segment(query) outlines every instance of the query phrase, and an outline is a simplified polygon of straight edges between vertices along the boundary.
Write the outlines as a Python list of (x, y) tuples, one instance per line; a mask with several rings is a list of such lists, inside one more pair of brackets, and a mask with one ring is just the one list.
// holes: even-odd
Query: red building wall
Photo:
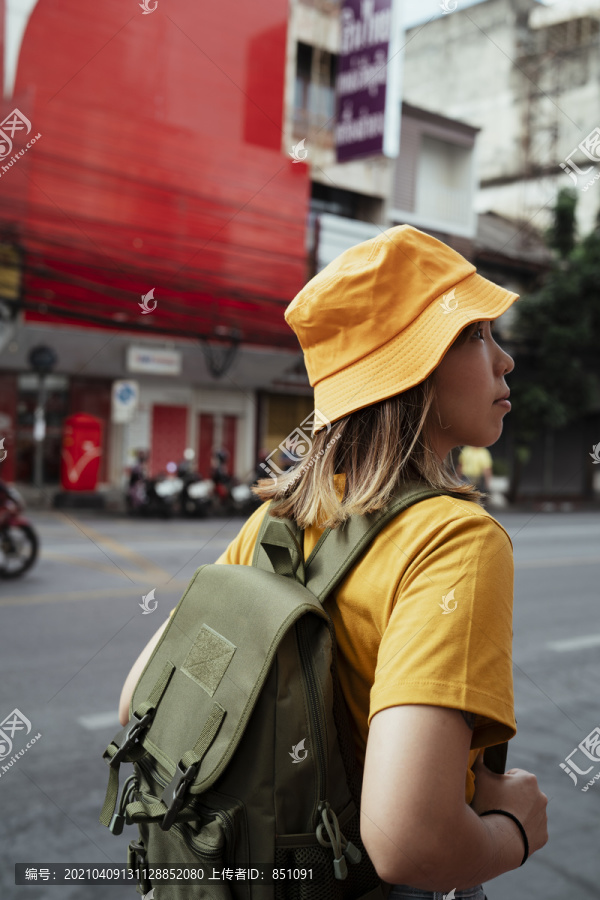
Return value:
[[(157, 11), (145, 16), (138, 5), (115, 0), (83, 5), (77, 0), (38, 0), (24, 37), (13, 98), (0, 104), (3, 116), (17, 105), (31, 121), (37, 141), (0, 180), (0, 224), (17, 221), (27, 253), (25, 300), (29, 318), (196, 336), (210, 334), (219, 324), (239, 328), (246, 342), (297, 348), (297, 341), (283, 320), (283, 311), (303, 283), (305, 271), (304, 231), (310, 193), (306, 165), (294, 163), (281, 149), (287, 0), (255, 0), (244, 5), (236, 0), (158, 0)], [(158, 306), (152, 315), (140, 315), (140, 295), (154, 287)]]
[(10, 374), (0, 374), (0, 438), (4, 438), (3, 449), (0, 449), (0, 479), (7, 482), (15, 481), (16, 463), (16, 429), (17, 407), (17, 376)]
[(152, 476), (164, 473), (167, 463), (171, 462), (178, 464), (183, 458), (184, 451), (187, 446), (187, 426), (188, 408), (184, 406), (166, 406), (157, 404), (153, 406), (152, 413), (151, 452), (149, 462), (149, 469)]

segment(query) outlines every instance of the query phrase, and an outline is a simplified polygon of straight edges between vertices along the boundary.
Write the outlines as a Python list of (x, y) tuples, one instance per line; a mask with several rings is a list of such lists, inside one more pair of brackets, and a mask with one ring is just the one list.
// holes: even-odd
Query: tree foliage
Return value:
[(558, 196), (554, 212), (554, 221), (546, 236), (548, 245), (557, 251), (557, 256), (541, 288), (535, 293), (521, 298), (516, 305), (513, 329), (516, 367), (511, 379), (511, 392), (515, 400), (513, 420), (518, 446), (525, 447), (548, 428), (561, 428), (592, 409), (600, 395), (600, 215), (592, 232), (579, 242), (576, 237), (575, 211), (577, 200), (573, 190), (563, 189)]

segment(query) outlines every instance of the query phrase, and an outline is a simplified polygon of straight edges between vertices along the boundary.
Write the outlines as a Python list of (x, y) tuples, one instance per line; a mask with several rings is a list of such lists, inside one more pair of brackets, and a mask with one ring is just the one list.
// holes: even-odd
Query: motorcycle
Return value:
[(214, 483), (209, 479), (203, 479), (199, 477), (189, 477), (183, 480), (183, 486), (180, 498), (180, 507), (182, 515), (187, 516), (206, 517), (213, 512), (213, 503)]
[(250, 489), (252, 485), (244, 483), (240, 483), (229, 488), (234, 510), (238, 515), (250, 515), (264, 502), (254, 495)]
[(176, 475), (177, 467), (175, 463), (169, 462), (166, 467), (167, 471), (167, 475), (148, 480), (148, 493), (150, 504), (150, 510), (159, 514), (164, 518), (170, 518), (173, 514), (177, 506), (184, 484), (183, 480)]
[(153, 515), (159, 515), (165, 518), (169, 518), (173, 515), (185, 482), (174, 474), (177, 468), (174, 463), (167, 463), (167, 476), (162, 475), (155, 478), (149, 478), (143, 473), (137, 474), (134, 480), (132, 476), (126, 495), (126, 501), (127, 509), (130, 514)]
[(36, 533), (28, 518), (24, 514), (25, 505), (23, 499), (15, 489), (0, 480), (0, 578), (11, 579), (22, 575), (33, 566), (37, 558), (39, 546), (39, 541)]

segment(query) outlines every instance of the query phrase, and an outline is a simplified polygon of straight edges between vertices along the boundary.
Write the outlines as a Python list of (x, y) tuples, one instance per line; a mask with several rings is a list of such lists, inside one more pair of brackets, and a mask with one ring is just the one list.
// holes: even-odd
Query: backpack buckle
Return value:
[(109, 767), (118, 768), (130, 750), (132, 746), (136, 743), (141, 732), (146, 729), (152, 719), (152, 713), (148, 712), (140, 719), (136, 713), (134, 712), (130, 721), (131, 727), (126, 731), (124, 740), (115, 753), (108, 761)]
[(168, 805), (168, 809), (160, 824), (161, 829), (165, 831), (169, 830), (186, 800), (186, 796), (190, 785), (194, 780), (196, 776), (198, 768), (198, 764), (193, 764), (184, 770), (179, 761), (174, 777), (161, 796), (162, 802)]

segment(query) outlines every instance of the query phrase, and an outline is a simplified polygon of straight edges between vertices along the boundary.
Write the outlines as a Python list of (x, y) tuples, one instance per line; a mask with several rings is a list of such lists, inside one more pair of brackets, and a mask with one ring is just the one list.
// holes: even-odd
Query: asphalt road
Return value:
[[(132, 826), (116, 838), (98, 823), (108, 771), (100, 756), (119, 726), (116, 711), (121, 687), (132, 662), (178, 600), (196, 567), (215, 560), (241, 527), (242, 519), (218, 519), (195, 523), (130, 520), (83, 513), (38, 512), (33, 515), (44, 547), (38, 565), (20, 581), (0, 583), (2, 720), (16, 708), (32, 723), (31, 735), (42, 736), (4, 772), (0, 767), (0, 898), (117, 900), (137, 896), (132, 887), (111, 885), (83, 887), (14, 884), (14, 863), (124, 863), (127, 844), (137, 833)], [(549, 800), (550, 842), (523, 867), (486, 885), (488, 899), (588, 900), (598, 894), (600, 870), (600, 780), (585, 792), (580, 789), (600, 769), (600, 765), (579, 752), (572, 761), (592, 771), (575, 785), (559, 765), (600, 723), (600, 617), (598, 609), (600, 570), (600, 515), (596, 513), (498, 513), (514, 542), (516, 566), (514, 637), (514, 670), (518, 735), (510, 744), (509, 765), (534, 770)], [(153, 587), (158, 607), (146, 616), (138, 604)], [(17, 733), (13, 749), (20, 750), (26, 742)]]

